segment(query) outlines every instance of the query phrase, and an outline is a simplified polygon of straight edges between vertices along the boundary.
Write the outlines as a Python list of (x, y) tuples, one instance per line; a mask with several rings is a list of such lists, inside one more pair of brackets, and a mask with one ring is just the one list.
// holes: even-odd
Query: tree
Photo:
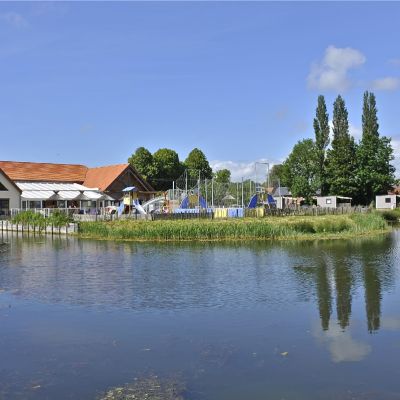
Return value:
[(368, 204), (373, 201), (376, 194), (385, 194), (394, 182), (394, 168), (390, 163), (393, 159), (393, 151), (390, 139), (386, 137), (380, 137), (375, 94), (365, 91), (363, 100), (362, 132), (362, 138), (357, 151), (358, 169), (359, 190), (360, 199), (364, 204)]
[(178, 154), (174, 150), (163, 148), (158, 150), (153, 154), (153, 158), (155, 170), (155, 181), (154, 185), (157, 189), (162, 190), (166, 190), (172, 187), (172, 182), (178, 178), (183, 172), (182, 167)]
[(353, 197), (357, 195), (356, 178), (357, 163), (356, 162), (356, 146), (353, 138), (349, 133), (348, 113), (343, 98), (339, 95), (334, 103), (333, 118), (333, 133), (332, 148), (327, 153), (327, 181), (329, 185), (331, 195), (340, 195)]
[(227, 169), (222, 169), (217, 171), (216, 171), (214, 175), (215, 182), (220, 183), (230, 183), (231, 177), (231, 171)]
[(284, 166), (283, 164), (274, 164), (271, 169), (269, 173), (269, 184), (274, 187), (277, 187), (279, 183), (280, 185), (281, 186), (287, 186), (287, 182), (285, 181)]
[(189, 154), (184, 162), (184, 166), (189, 170), (190, 175), (194, 178), (198, 178), (198, 173), (200, 172), (202, 180), (203, 178), (212, 179), (212, 170), (206, 157), (202, 151), (195, 147)]
[(313, 196), (320, 185), (318, 178), (318, 160), (316, 156), (316, 152), (315, 143), (310, 139), (305, 139), (296, 144), (284, 164), (284, 178), (288, 185), (294, 197), (304, 197), (308, 203), (311, 203)]
[(318, 102), (316, 110), (316, 116), (313, 123), (315, 135), (315, 145), (317, 154), (318, 166), (318, 171), (319, 179), (321, 183), (321, 194), (323, 195), (327, 194), (328, 188), (327, 178), (326, 173), (326, 150), (330, 140), (329, 135), (330, 131), (329, 124), (329, 117), (327, 111), (325, 100), (324, 96), (320, 95), (318, 98)]
[(149, 150), (143, 147), (138, 147), (128, 160), (128, 161), (146, 180), (150, 181), (154, 178), (155, 172), (153, 157)]

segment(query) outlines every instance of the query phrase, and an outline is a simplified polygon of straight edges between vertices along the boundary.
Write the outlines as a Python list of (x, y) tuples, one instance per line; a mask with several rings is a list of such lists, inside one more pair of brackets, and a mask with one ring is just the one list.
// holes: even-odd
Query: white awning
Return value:
[(16, 182), (16, 185), (23, 191), (82, 191), (100, 191), (96, 188), (89, 188), (79, 184), (75, 183), (63, 183), (31, 182)]
[(21, 196), (23, 200), (46, 200), (50, 198), (55, 193), (52, 191), (30, 191), (26, 190), (28, 191), (22, 191), (22, 192)]
[(57, 183), (35, 182), (16, 182), (17, 186), (23, 191), (21, 196), (23, 200), (47, 200), (55, 196), (60, 200), (72, 200), (83, 197), (89, 200), (94, 201), (101, 199), (103, 194), (97, 189), (88, 188), (82, 185), (74, 183)]

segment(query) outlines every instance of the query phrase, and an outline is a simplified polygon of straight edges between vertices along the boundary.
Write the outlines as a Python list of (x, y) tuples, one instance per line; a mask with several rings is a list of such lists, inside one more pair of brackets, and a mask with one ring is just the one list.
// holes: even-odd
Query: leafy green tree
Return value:
[(394, 168), (390, 163), (393, 159), (393, 150), (391, 146), (391, 140), (386, 137), (380, 137), (375, 94), (365, 91), (363, 100), (362, 132), (362, 138), (357, 150), (358, 170), (359, 191), (360, 199), (364, 204), (368, 204), (373, 201), (376, 194), (385, 194), (390, 189), (394, 182)]
[(318, 161), (316, 154), (315, 143), (310, 139), (305, 139), (296, 144), (284, 164), (284, 179), (287, 183), (294, 197), (304, 197), (309, 204), (312, 202), (312, 197), (320, 186), (320, 183), (318, 177)]
[(149, 150), (143, 147), (138, 147), (128, 160), (128, 161), (146, 180), (150, 181), (154, 178), (155, 172), (154, 162), (153, 157)]
[(158, 150), (153, 154), (153, 158), (155, 170), (154, 183), (155, 188), (159, 190), (166, 190), (172, 187), (172, 182), (178, 178), (183, 172), (182, 165), (179, 159), (177, 152), (173, 150), (164, 148)]
[(195, 147), (189, 154), (184, 162), (184, 166), (188, 169), (193, 178), (198, 178), (198, 174), (200, 170), (201, 178), (203, 179), (207, 178), (208, 179), (212, 179), (212, 170), (206, 157), (202, 151)]
[(272, 186), (277, 187), (279, 183), (282, 186), (287, 186), (287, 183), (285, 179), (285, 173), (284, 169), (285, 169), (283, 164), (274, 164), (271, 169), (269, 173), (269, 184)]
[(353, 138), (349, 133), (348, 113), (343, 98), (339, 95), (334, 103), (333, 118), (333, 133), (332, 148), (327, 153), (327, 179), (329, 186), (331, 195), (340, 195), (353, 197), (357, 195), (356, 176), (357, 167), (356, 158), (356, 145)]
[(231, 171), (227, 169), (222, 169), (215, 172), (214, 177), (215, 182), (220, 183), (230, 183), (231, 177)]
[(318, 98), (318, 102), (316, 110), (316, 116), (314, 119), (313, 125), (315, 134), (315, 145), (317, 154), (318, 164), (318, 171), (319, 179), (321, 183), (321, 194), (326, 195), (328, 191), (328, 187), (326, 169), (326, 150), (329, 144), (330, 139), (329, 136), (330, 131), (329, 124), (329, 118), (326, 105), (324, 96), (320, 95)]

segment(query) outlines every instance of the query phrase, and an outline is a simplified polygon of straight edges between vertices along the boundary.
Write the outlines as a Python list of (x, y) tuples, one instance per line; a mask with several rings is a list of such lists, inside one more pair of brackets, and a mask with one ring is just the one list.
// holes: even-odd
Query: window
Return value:
[(29, 201), (29, 207), (30, 209), (34, 209), (41, 208), (41, 201)]
[(332, 199), (328, 198), (326, 200), (326, 204), (332, 204)]
[(390, 205), (391, 201), (391, 198), (390, 197), (386, 197), (385, 199), (385, 203), (389, 203)]
[(7, 215), (9, 212), (9, 199), (0, 199), (0, 215)]
[(8, 191), (8, 190), (0, 181), (0, 191)]

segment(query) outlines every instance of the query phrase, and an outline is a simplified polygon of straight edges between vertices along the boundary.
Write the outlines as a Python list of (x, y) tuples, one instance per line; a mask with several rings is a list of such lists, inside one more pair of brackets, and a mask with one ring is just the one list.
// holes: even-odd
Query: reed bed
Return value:
[(249, 218), (234, 220), (189, 220), (167, 221), (147, 221), (121, 220), (105, 222), (81, 222), (79, 230), (80, 237), (106, 239), (143, 241), (186, 241), (193, 240), (200, 241), (223, 240), (248, 240), (326, 238), (342, 237), (365, 234), (389, 230), (389, 226), (380, 214), (365, 214), (344, 215), (338, 216), (334, 215), (314, 217), (272, 217), (260, 219)]
[(52, 225), (57, 228), (62, 227), (67, 225), (70, 221), (69, 217), (64, 213), (57, 210), (49, 217), (46, 217), (39, 213), (29, 210), (23, 211), (12, 218), (12, 223), (15, 224), (37, 228), (40, 230), (44, 230), (48, 226)]

